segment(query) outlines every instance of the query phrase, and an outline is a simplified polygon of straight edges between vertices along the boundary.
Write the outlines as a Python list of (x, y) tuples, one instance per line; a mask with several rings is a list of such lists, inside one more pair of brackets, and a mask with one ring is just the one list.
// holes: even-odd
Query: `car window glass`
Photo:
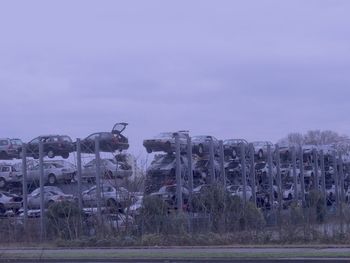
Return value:
[(9, 172), (10, 171), (10, 167), (6, 166), (2, 167), (1, 171), (4, 172)]
[(0, 140), (0, 146), (3, 146), (8, 145), (8, 141), (6, 140)]

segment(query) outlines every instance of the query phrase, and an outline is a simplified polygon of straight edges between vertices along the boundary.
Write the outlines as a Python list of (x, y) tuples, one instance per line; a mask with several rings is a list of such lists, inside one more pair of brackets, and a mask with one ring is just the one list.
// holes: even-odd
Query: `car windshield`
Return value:
[(306, 165), (308, 166), (304, 166), (304, 170), (312, 170), (314, 168), (312, 166)]
[(19, 139), (11, 139), (11, 143), (15, 145), (22, 145), (22, 141)]
[(175, 161), (174, 156), (170, 155), (167, 155), (161, 158), (156, 161), (156, 164), (169, 164)]
[[(60, 188), (53, 186), (45, 186), (44, 188), (44, 192), (55, 192), (57, 194), (63, 194), (63, 192)], [(33, 196), (39, 194), (40, 192), (40, 188), (36, 188), (38, 189), (33, 190), (31, 194), (29, 194)]]

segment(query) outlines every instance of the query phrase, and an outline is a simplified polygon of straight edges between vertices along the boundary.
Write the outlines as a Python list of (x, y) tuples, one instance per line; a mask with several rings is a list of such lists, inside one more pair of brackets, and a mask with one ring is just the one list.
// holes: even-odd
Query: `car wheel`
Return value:
[(204, 154), (204, 148), (202, 144), (199, 144), (198, 149), (198, 154), (199, 156), (203, 156)]
[(6, 184), (6, 180), (4, 178), (0, 178), (0, 188), (5, 188)]
[(147, 153), (152, 153), (152, 149), (150, 148), (146, 148)]
[(69, 153), (64, 153), (61, 155), (63, 159), (68, 159), (69, 157)]
[(263, 152), (264, 151), (260, 150), (258, 152), (258, 158), (261, 159), (263, 158)]
[(51, 149), (49, 149), (47, 153), (47, 156), (52, 159), (53, 158), (55, 157), (55, 154), (53, 150)]
[(56, 176), (54, 174), (50, 174), (48, 177), (48, 182), (51, 186), (52, 185), (56, 184)]

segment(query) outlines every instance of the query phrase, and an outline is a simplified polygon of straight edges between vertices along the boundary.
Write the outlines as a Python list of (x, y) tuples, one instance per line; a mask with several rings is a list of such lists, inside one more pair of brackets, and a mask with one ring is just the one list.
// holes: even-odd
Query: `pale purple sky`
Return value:
[(159, 132), (187, 129), (193, 134), (211, 134), (221, 139), (230, 138), (244, 138), (248, 140), (269, 140), (274, 142), (290, 132), (297, 131), (304, 132), (310, 129), (330, 129), (350, 135), (349, 113), (350, 102), (350, 1), (295, 0), (283, 1), (246, 0), (148, 1), (61, 1), (1, 1), (0, 6), (0, 82), (1, 96), (0, 111), (2, 122), (0, 132), (0, 137), (19, 137), (26, 141), (38, 135), (50, 133), (67, 134), (73, 138), (84, 137), (95, 131), (110, 130), (114, 122), (125, 121), (130, 123), (127, 133), (133, 153), (143, 152), (142, 140)]

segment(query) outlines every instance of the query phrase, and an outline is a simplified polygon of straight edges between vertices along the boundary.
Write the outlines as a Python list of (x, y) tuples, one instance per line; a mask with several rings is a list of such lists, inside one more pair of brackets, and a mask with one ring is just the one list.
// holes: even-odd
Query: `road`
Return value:
[(300, 248), (296, 247), (286, 248), (271, 248), (267, 247), (261, 248), (255, 248), (223, 247), (219, 248), (207, 247), (198, 248), (194, 247), (158, 248), (143, 248), (99, 249), (95, 248), (79, 249), (49, 249), (27, 248), (0, 248), (0, 262), (244, 262), (246, 263), (253, 262), (333, 262), (337, 261), (342, 262), (350, 262), (350, 248), (344, 247), (337, 248), (317, 247), (308, 247)]

